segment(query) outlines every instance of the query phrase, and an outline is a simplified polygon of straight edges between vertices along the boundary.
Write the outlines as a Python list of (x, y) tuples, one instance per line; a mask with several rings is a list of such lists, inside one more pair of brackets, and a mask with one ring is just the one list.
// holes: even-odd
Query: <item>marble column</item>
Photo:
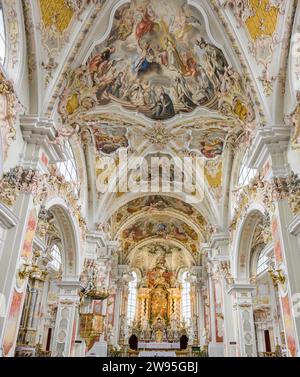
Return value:
[[(9, 230), (6, 237), (0, 263), (0, 291), (6, 299), (7, 306), (5, 316), (0, 317), (0, 347), (3, 346), (4, 355), (9, 356), (13, 356), (19, 328), (25, 296), (25, 293), (28, 277), (19, 282), (16, 278), (17, 271), (22, 260), (31, 260), (32, 252), (31, 248), (32, 244), (32, 237), (29, 233), (29, 227), (35, 232), (37, 217), (36, 211), (33, 208), (33, 197), (29, 194), (20, 194), (14, 206), (14, 212), (20, 218), (25, 220), (14, 228)], [(24, 245), (28, 245), (29, 240), (29, 248)]]
[(215, 313), (216, 315), (215, 308), (215, 295), (213, 279), (213, 274), (211, 270), (209, 272), (208, 270), (208, 275), (209, 295), (210, 315), (211, 336), (211, 343), (215, 344), (216, 342), (216, 318)]
[(57, 284), (60, 290), (57, 313), (52, 350), (52, 357), (65, 357), (74, 356), (75, 348), (75, 342), (77, 334), (78, 318), (79, 295), (78, 292), (80, 285), (79, 281), (62, 281)]
[(114, 328), (115, 341), (118, 345), (119, 342), (120, 334), (121, 321), (122, 307), (123, 296), (124, 284), (126, 287), (126, 282), (123, 281), (123, 276), (128, 273), (129, 269), (130, 268), (126, 265), (118, 265), (118, 274), (116, 284), (116, 289), (117, 289), (115, 301), (115, 313)]
[(276, 269), (281, 270), (285, 277), (285, 283), (278, 283), (278, 288), (281, 306), (287, 348), (290, 356), (296, 356), (300, 348), (300, 316), (295, 313), (292, 306), (300, 300), (300, 278), (299, 274), (300, 258), (299, 250), (296, 238), (288, 232), (286, 224), (290, 224), (292, 221), (291, 211), (286, 198), (275, 202), (275, 212), (272, 221), (272, 233), (274, 241), (274, 248), (276, 264)]
[(270, 290), (271, 313), (272, 322), (272, 326), (274, 335), (275, 347), (278, 345), (282, 347), (282, 343), (281, 332), (283, 329), (283, 325), (282, 316), (280, 310), (280, 305), (278, 293), (278, 288), (274, 286), (272, 279), (269, 276), (268, 278)]
[(233, 308), (232, 296), (228, 292), (228, 288), (230, 283), (232, 282), (230, 276), (227, 275), (228, 271), (227, 269), (222, 271), (222, 267), (223, 269), (225, 263), (225, 266), (230, 266), (229, 260), (221, 261), (221, 266), (219, 267), (221, 270), (220, 275), (219, 273), (222, 295), (222, 310), (224, 318), (223, 324), (223, 328), (224, 334), (223, 333), (224, 352), (224, 356), (229, 357), (233, 357), (237, 356), (237, 336), (236, 329), (234, 325), (234, 316), (232, 308)]
[(236, 356), (236, 349), (235, 345), (236, 341), (236, 335), (234, 329), (234, 321), (232, 309), (232, 298), (230, 294), (228, 294), (228, 286), (231, 282), (229, 240), (229, 236), (227, 233), (219, 232), (213, 235), (210, 246), (212, 250), (211, 261), (214, 263), (216, 271), (217, 279), (219, 283), (221, 294), (221, 302), (222, 312), (218, 314), (223, 316), (223, 334), (224, 356)]
[(191, 271), (195, 278), (195, 280), (193, 284), (194, 285), (195, 293), (195, 303), (194, 314), (196, 319), (196, 323), (194, 323), (195, 329), (197, 336), (197, 341), (196, 343), (200, 345), (205, 345), (201, 343), (202, 335), (204, 332), (204, 305), (202, 295), (202, 266), (194, 266)]
[(256, 287), (250, 284), (249, 284), (233, 284), (228, 291), (229, 294), (233, 295), (234, 301), (233, 307), (236, 312), (237, 325), (238, 329), (238, 352), (239, 356), (246, 357), (253, 357), (257, 356), (256, 341), (254, 322), (253, 312), (252, 293)]
[(202, 335), (204, 332), (204, 311), (202, 295), (202, 288), (201, 290), (202, 284), (203, 283), (199, 282), (194, 284), (195, 292), (195, 312), (196, 320), (197, 322), (195, 323), (197, 335), (197, 344), (203, 347), (204, 343), (202, 340)]

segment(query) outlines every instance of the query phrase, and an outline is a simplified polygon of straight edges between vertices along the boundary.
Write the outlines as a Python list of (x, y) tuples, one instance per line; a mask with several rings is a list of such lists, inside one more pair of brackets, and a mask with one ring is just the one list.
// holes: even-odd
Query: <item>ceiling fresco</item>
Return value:
[(139, 213), (144, 212), (151, 214), (151, 212), (155, 211), (159, 211), (174, 210), (184, 214), (200, 228), (204, 234), (204, 232), (207, 224), (204, 218), (194, 207), (187, 203), (186, 203), (179, 199), (172, 197), (168, 196), (156, 195), (151, 195), (138, 198), (129, 202), (125, 205), (119, 208), (119, 210), (113, 215), (112, 220), (112, 227), (115, 233), (116, 233), (120, 228), (131, 216)]
[(135, 223), (130, 225), (121, 232), (120, 239), (122, 246), (122, 251), (126, 254), (140, 242), (151, 239), (157, 239), (174, 240), (185, 246), (190, 252), (195, 253), (198, 251), (198, 244), (200, 241), (200, 236), (186, 223), (176, 218), (172, 218), (169, 216), (162, 214), (160, 215), (152, 215), (151, 218), (144, 218), (138, 219)]
[(95, 144), (97, 151), (101, 152), (105, 154), (110, 154), (116, 152), (120, 148), (127, 148), (129, 144), (126, 136), (127, 128), (123, 127), (113, 126), (109, 124), (105, 125), (106, 124), (101, 124), (92, 126)]
[[(249, 82), (237, 72), (242, 69), (228, 60), (230, 48), (225, 50), (226, 41), (222, 39), (219, 45), (213, 40), (203, 15), (196, 7), (189, 5), (186, 0), (161, 1), (134, 0), (118, 8), (111, 16), (110, 28), (102, 39), (101, 27), (95, 28), (89, 51), (84, 59), (67, 68), (59, 95), (58, 110), (61, 117), (62, 140), (74, 135), (80, 139), (85, 152), (89, 151), (91, 158), (88, 165), (94, 170), (89, 179), (89, 186), (97, 203), (96, 207), (118, 200), (122, 204), (126, 202), (127, 192), (117, 189), (112, 195), (104, 193), (99, 188), (108, 181), (103, 164), (108, 154), (114, 160), (108, 173), (124, 171), (119, 152), (121, 148), (127, 149), (127, 157), (143, 156), (147, 161), (152, 157), (182, 158), (188, 156), (195, 158), (199, 156), (204, 163), (203, 181), (208, 191), (201, 209), (208, 217), (204, 218), (195, 207), (171, 196), (164, 195), (162, 189), (157, 196), (149, 191), (147, 195), (131, 201), (121, 207), (115, 206), (113, 212), (96, 213), (96, 224), (109, 224), (111, 238), (119, 241), (125, 257), (149, 241), (154, 245), (160, 244), (158, 249), (171, 243), (178, 256), (183, 249), (193, 255), (200, 255), (200, 242), (206, 242), (212, 224), (208, 224), (207, 218), (214, 219), (214, 199), (217, 205), (221, 203), (227, 160), (225, 150), (251, 139), (256, 127), (256, 112)], [(170, 164), (170, 183), (174, 183), (174, 166)], [(128, 171), (127, 178), (135, 181), (134, 172)], [(153, 177), (152, 172), (147, 175), (149, 182)], [(152, 253), (148, 246), (147, 253)]]
[[(147, 126), (134, 122), (130, 123), (125, 117), (121, 120), (97, 114), (92, 121), (91, 116), (85, 116), (76, 124), (80, 124), (80, 134), (84, 143), (92, 143), (95, 147), (97, 154), (97, 158), (101, 160), (101, 155), (116, 155), (120, 148), (127, 148), (130, 153), (142, 153), (146, 150), (149, 152), (166, 152), (180, 156), (190, 154), (200, 156), (206, 161), (213, 160), (218, 160), (222, 157), (226, 144), (246, 134), (235, 121), (219, 119), (213, 120), (196, 119), (183, 124), (167, 125), (161, 121), (157, 121), (151, 126)], [(71, 133), (77, 132), (75, 128), (68, 127)], [(85, 140), (86, 131), (88, 131), (88, 135), (94, 135)]]
[(215, 128), (217, 129), (212, 129), (201, 131), (196, 130), (191, 132), (191, 140), (189, 144), (190, 150), (199, 151), (203, 157), (210, 159), (210, 158), (214, 158), (220, 155), (222, 155), (223, 151), (224, 143), (226, 139), (226, 133), (224, 130)]
[(136, 0), (118, 9), (115, 14), (112, 29), (106, 41), (95, 47), (86, 63), (67, 74), (66, 85), (61, 98), (59, 110), (64, 120), (78, 112), (90, 110), (97, 105), (105, 105), (111, 103), (115, 103), (126, 109), (139, 112), (152, 119), (161, 120), (167, 120), (181, 113), (188, 113), (200, 106), (216, 108), (223, 78), (228, 69), (229, 65), (222, 51), (209, 40), (203, 17), (194, 7), (187, 5), (185, 0), (176, 0), (171, 2), (155, 0), (149, 1)]
[(153, 257), (160, 251), (167, 255), (170, 254), (170, 262), (174, 261), (171, 255), (174, 251), (182, 255), (184, 249), (189, 255), (197, 255), (200, 250), (200, 243), (205, 242), (207, 233), (208, 226), (204, 217), (193, 206), (173, 197), (160, 195), (147, 195), (149, 196), (140, 197), (129, 202), (118, 209), (112, 216), (110, 220), (111, 231), (112, 237), (120, 241), (124, 257), (128, 257), (133, 249), (147, 251), (149, 260), (153, 262)]

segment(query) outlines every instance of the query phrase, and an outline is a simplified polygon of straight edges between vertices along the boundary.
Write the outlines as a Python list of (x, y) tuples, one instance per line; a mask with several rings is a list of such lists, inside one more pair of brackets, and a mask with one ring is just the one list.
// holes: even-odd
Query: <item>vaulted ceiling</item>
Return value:
[[(113, 237), (121, 240), (126, 257), (132, 259), (131, 250), (150, 253), (154, 242), (159, 249), (185, 249), (193, 258), (207, 239), (211, 228), (227, 229), (229, 215), (229, 192), (232, 188), (233, 162), (239, 151), (250, 145), (257, 128), (283, 122), (284, 105), (283, 96), (290, 98), (296, 90), (297, 76), (291, 66), (290, 40), (292, 30), (297, 30), (294, 20), (297, 2), (284, 0), (214, 0), (206, 1), (172, 0), (136, 0), (130, 1), (80, 0), (24, 1), (23, 6), (26, 29), (30, 99), (27, 112), (54, 118), (58, 126), (58, 135), (82, 147), (87, 178), (90, 227), (108, 223)], [(100, 188), (103, 158), (110, 156), (119, 168), (119, 148), (126, 149), (129, 155), (147, 157), (151, 155), (173, 157), (200, 156), (204, 162), (202, 183), (205, 193), (203, 201), (187, 204), (184, 193), (169, 195), (163, 193), (142, 195), (130, 192), (118, 192), (102, 193)]]

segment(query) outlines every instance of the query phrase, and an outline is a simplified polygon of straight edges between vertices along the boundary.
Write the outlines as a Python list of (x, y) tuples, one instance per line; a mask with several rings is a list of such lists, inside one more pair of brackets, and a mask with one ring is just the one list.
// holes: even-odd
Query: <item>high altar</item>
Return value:
[(141, 286), (138, 290), (137, 303), (137, 309), (134, 328), (139, 332), (139, 341), (149, 341), (158, 343), (167, 342), (175, 342), (179, 340), (179, 335), (181, 316), (180, 304), (181, 300), (180, 288), (174, 277), (174, 273), (170, 271), (166, 268), (166, 264), (165, 257), (161, 255), (158, 259), (154, 268), (148, 272), (142, 282)]

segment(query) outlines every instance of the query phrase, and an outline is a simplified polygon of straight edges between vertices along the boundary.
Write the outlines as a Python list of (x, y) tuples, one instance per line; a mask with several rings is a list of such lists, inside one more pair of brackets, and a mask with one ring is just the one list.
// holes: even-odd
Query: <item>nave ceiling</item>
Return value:
[[(28, 111), (37, 114), (42, 118), (54, 117), (57, 124), (57, 145), (63, 145), (66, 140), (82, 147), (84, 158), (82, 165), (86, 168), (90, 215), (87, 221), (91, 227), (108, 227), (121, 241), (127, 254), (132, 250), (140, 250), (139, 244), (157, 236), (155, 242), (160, 248), (169, 238), (175, 249), (185, 248), (192, 255), (208, 237), (208, 229), (228, 227), (229, 210), (227, 193), (231, 185), (233, 155), (240, 155), (245, 147), (250, 145), (257, 128), (282, 121), (283, 107), (278, 105), (284, 91), (293, 93), (295, 82), (291, 79), (294, 73), (288, 70), (288, 43), (293, 24), (295, 2), (282, 0), (244, 1), (233, 0), (191, 1), (180, 0), (168, 1), (127, 1), (63, 0), (30, 2), (25, 0), (23, 6), (26, 24), (30, 97), (31, 101), (24, 104)], [(148, 195), (143, 197), (122, 192), (101, 194), (98, 187), (102, 159), (111, 156), (118, 167), (118, 151), (124, 147), (130, 155), (179, 157), (198, 156), (203, 159), (205, 197), (202, 203), (191, 206), (184, 203), (184, 194), (174, 198), (161, 194), (162, 208), (157, 200)]]

